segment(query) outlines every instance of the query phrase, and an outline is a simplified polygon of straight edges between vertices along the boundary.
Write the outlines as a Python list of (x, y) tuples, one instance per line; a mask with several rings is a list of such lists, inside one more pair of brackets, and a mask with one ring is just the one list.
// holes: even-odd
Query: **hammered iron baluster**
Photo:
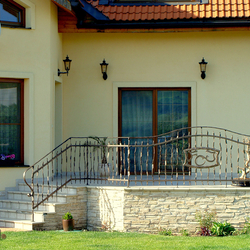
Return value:
[(174, 173), (173, 158), (173, 143), (172, 139), (173, 139), (171, 136), (171, 156), (170, 160), (171, 166), (171, 185), (173, 185), (173, 177)]
[(62, 182), (63, 168), (63, 156), (62, 147), (60, 148), (61, 152), (60, 155), (61, 163), (61, 167), (60, 165), (61, 171), (61, 177), (60, 175), (61, 179), (60, 177), (61, 181), (61, 187), (63, 183)]
[(125, 153), (126, 150), (125, 145), (126, 145), (124, 141), (123, 148), (123, 167), (124, 171), (123, 175), (124, 179), (126, 175), (126, 151)]
[(120, 150), (119, 154), (120, 158), (119, 163), (119, 169), (120, 181), (120, 185), (121, 183), (122, 177), (122, 173), (123, 159), (123, 149), (121, 141), (119, 144), (120, 146)]
[(176, 184), (178, 188), (178, 183), (179, 183), (178, 180), (179, 168), (178, 170), (179, 166), (179, 150), (178, 146), (179, 140), (179, 131), (177, 132), (177, 136), (176, 140), (177, 138), (176, 143), (176, 182), (177, 184)]
[[(215, 185), (216, 171), (214, 167), (213, 169), (213, 177), (214, 175), (213, 180), (213, 184)], [(215, 134), (213, 131), (213, 148), (215, 148)], [(221, 152), (220, 151), (220, 153), (221, 153)]]
[(134, 154), (134, 169), (135, 183), (136, 186), (137, 182), (137, 161), (136, 163), (137, 156), (136, 158), (137, 150), (137, 141), (135, 141)]
[[(227, 180), (227, 175), (228, 163), (228, 142), (226, 132), (225, 130), (225, 136), (226, 140), (225, 138), (226, 152), (226, 157), (225, 172), (225, 180)], [(226, 187), (227, 185), (227, 181), (226, 182)]]
[[(222, 153), (221, 152), (220, 159), (220, 163), (219, 174), (220, 185), (221, 185), (221, 181), (222, 167), (222, 162), (223, 158)], [(220, 151), (222, 152), (222, 145), (221, 134), (220, 132), (220, 136), (219, 139), (220, 137), (219, 141), (221, 141), (219, 143), (220, 147)]]
[(143, 178), (142, 174), (143, 176), (143, 165), (142, 161), (143, 151), (143, 146), (142, 148), (143, 144), (143, 141), (141, 141), (140, 156), (140, 170), (141, 182)]
[[(58, 163), (58, 150), (56, 153), (56, 160), (55, 158), (56, 162), (56, 189), (58, 190), (59, 185), (58, 184), (58, 166), (59, 168)], [(56, 191), (56, 197), (58, 193)]]
[(74, 151), (73, 166), (73, 174), (75, 181), (76, 184), (76, 170), (75, 172), (76, 168), (76, 156), (77, 142), (75, 142)]
[(72, 183), (72, 155), (73, 147), (72, 149), (73, 146), (71, 142), (70, 144), (70, 158), (69, 156), (70, 160), (70, 175), (71, 185)]
[[(207, 175), (207, 185), (209, 185), (209, 178), (210, 172), (210, 168), (208, 168), (207, 172), (208, 170)], [(209, 147), (209, 132), (207, 129), (207, 145), (206, 145), (208, 149)]]
[(165, 145), (164, 143), (165, 147), (165, 152), (164, 167), (164, 171), (165, 173), (164, 172), (165, 176), (165, 184), (167, 184), (167, 163), (168, 165), (167, 158), (167, 141), (165, 136)]
[(66, 163), (65, 176), (65, 181), (67, 181), (67, 177), (68, 165), (68, 146), (66, 143), (66, 147), (67, 149), (65, 153), (66, 153)]
[(239, 168), (240, 164), (240, 156), (239, 141), (239, 137), (237, 140), (238, 144), (237, 142), (237, 178), (239, 178), (239, 174), (240, 172)]
[(54, 164), (53, 157), (53, 150), (51, 156), (51, 162), (50, 160), (51, 164), (51, 176), (52, 174), (51, 179), (51, 189), (53, 193), (53, 185), (54, 171), (54, 166), (53, 162)]
[[(161, 171), (162, 157), (162, 149), (163, 145), (160, 145), (159, 148), (159, 152), (158, 156), (159, 154), (158, 167), (158, 174), (159, 186), (161, 182), (160, 180), (161, 178), (160, 174), (161, 176)], [(157, 141), (159, 142), (158, 138)]]
[(185, 172), (184, 161), (184, 157), (183, 156), (185, 147), (184, 146), (185, 142), (184, 135), (185, 137), (185, 132), (182, 137), (182, 144), (181, 153), (182, 151), (181, 160), (182, 167), (183, 181), (184, 186), (185, 184)]
[(49, 173), (49, 167), (48, 158), (47, 160), (47, 164), (46, 162), (47, 170), (47, 186), (48, 184), (47, 197), (50, 193), (50, 186)]
[(146, 182), (148, 186), (149, 175), (148, 171), (149, 163), (149, 142), (147, 138), (147, 145), (146, 150), (147, 152), (146, 157), (147, 155), (146, 162), (146, 173), (147, 179), (146, 177), (147, 181)]
[[(44, 197), (44, 164), (42, 164), (42, 201)], [(39, 189), (38, 178), (37, 179), (38, 192), (39, 194)]]
[(232, 154), (233, 144), (232, 146), (233, 137), (232, 135), (231, 139), (230, 154), (230, 158), (231, 172), (231, 182), (233, 179), (233, 167)]
[(153, 186), (154, 184), (154, 178), (155, 164), (155, 146), (153, 146), (152, 149), (152, 155), (153, 153), (152, 158), (152, 166), (151, 175)]
[(82, 161), (81, 156), (81, 152), (82, 150), (81, 143), (79, 140), (79, 161), (78, 159), (79, 163), (78, 161), (79, 166), (78, 171), (79, 171), (79, 175), (80, 183), (80, 185), (82, 180), (81, 171), (81, 159)]
[(130, 182), (129, 184), (130, 174), (130, 138), (128, 141), (128, 154), (127, 158), (128, 164), (128, 181), (127, 186), (129, 187)]

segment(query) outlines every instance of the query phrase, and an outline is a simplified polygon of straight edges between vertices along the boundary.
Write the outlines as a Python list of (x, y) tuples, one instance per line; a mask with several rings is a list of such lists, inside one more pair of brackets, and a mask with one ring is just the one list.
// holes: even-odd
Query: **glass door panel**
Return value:
[[(189, 94), (188, 90), (162, 90), (157, 92), (157, 125), (158, 135), (164, 134), (181, 128), (188, 127), (189, 117)], [(187, 140), (173, 142), (166, 145), (160, 146), (158, 148), (158, 165), (161, 171), (174, 172), (178, 171), (182, 171), (183, 156), (183, 151), (188, 145), (188, 140)], [(170, 139), (172, 137), (181, 136), (180, 132), (175, 131), (167, 135), (163, 135), (158, 137), (158, 142), (163, 142)], [(187, 135), (188, 130), (183, 132)]]
[[(142, 137), (153, 136), (153, 92), (151, 91), (124, 90), (121, 95), (121, 99), (122, 118), (121, 127), (122, 137)], [(130, 156), (130, 172), (151, 171), (152, 169), (152, 148), (145, 147), (144, 149), (139, 148), (131, 147)], [(132, 139), (130, 141), (130, 145), (139, 145), (143, 144), (144, 145), (148, 143), (151, 144), (153, 139)], [(122, 139), (122, 143), (128, 143), (128, 139)], [(123, 154), (123, 158), (127, 159), (127, 151)], [(127, 161), (125, 160), (126, 165), (127, 167)], [(139, 156), (142, 155), (142, 158)]]

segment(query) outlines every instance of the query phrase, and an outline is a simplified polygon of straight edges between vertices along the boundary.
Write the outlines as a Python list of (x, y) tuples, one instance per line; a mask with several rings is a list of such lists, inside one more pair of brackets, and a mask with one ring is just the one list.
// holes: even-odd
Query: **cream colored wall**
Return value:
[[(117, 86), (142, 86), (146, 87), (163, 86), (179, 87), (192, 85), (192, 125), (207, 125), (216, 126), (250, 134), (250, 117), (246, 112), (249, 105), (249, 80), (250, 76), (249, 65), (250, 50), (248, 49), (250, 40), (250, 33), (246, 31), (218, 32), (163, 33), (137, 34), (102, 33), (92, 34), (63, 34), (63, 54), (69, 54), (72, 60), (72, 66), (68, 77), (64, 78), (64, 90), (63, 94), (64, 106), (64, 139), (73, 136), (87, 136), (91, 135), (106, 136), (117, 136), (118, 119), (117, 114)], [(199, 63), (203, 56), (208, 63), (206, 77), (203, 81), (200, 76)], [(103, 81), (99, 64), (105, 58), (108, 64), (108, 79)]]
[[(17, 2), (27, 8), (28, 19), (26, 23), (27, 29), (20, 28), (10, 28), (2, 27), (0, 38), (0, 48), (1, 52), (0, 65), (0, 77), (15, 78), (25, 79), (25, 85), (24, 90), (25, 94), (24, 109), (25, 113), (24, 124), (24, 155), (25, 165), (31, 165), (51, 150), (54, 146), (54, 113), (55, 81), (62, 82), (61, 78), (57, 78), (57, 70), (61, 65), (62, 44), (61, 40), (62, 36), (57, 32), (57, 7), (49, 0), (17, 0)], [(7, 187), (15, 185), (15, 179), (22, 179), (22, 174), (26, 168), (24, 167), (16, 168), (0, 168), (0, 191)]]

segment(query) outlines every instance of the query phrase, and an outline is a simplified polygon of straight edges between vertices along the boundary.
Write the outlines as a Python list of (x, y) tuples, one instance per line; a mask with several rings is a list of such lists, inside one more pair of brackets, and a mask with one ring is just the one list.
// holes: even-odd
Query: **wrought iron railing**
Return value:
[(223, 129), (212, 127), (192, 127), (175, 130), (165, 134), (152, 137), (122, 138), (90, 137), (82, 138), (78, 137), (70, 138), (49, 153), (24, 172), (24, 180), (31, 190), (28, 195), (32, 197), (32, 209), (34, 209), (54, 195), (67, 184), (100, 185), (171, 185), (176, 186), (189, 185), (229, 185), (233, 184), (248, 185), (249, 181), (246, 174), (249, 172), (250, 152), (250, 147), (249, 136)]

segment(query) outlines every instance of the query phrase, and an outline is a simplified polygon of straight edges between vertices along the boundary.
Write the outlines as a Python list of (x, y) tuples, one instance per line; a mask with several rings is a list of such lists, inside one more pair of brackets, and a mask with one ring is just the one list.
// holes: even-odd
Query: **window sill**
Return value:
[(31, 30), (31, 27), (27, 27), (19, 26), (9, 25), (1, 24), (1, 27), (4, 28), (19, 29), (27, 30)]
[(5, 165), (5, 163), (1, 163), (0, 166), (0, 168), (4, 168), (8, 167), (13, 168), (22, 168), (20, 167), (27, 168), (31, 166), (27, 165), (23, 165), (19, 164), (18, 165), (6, 163)]

